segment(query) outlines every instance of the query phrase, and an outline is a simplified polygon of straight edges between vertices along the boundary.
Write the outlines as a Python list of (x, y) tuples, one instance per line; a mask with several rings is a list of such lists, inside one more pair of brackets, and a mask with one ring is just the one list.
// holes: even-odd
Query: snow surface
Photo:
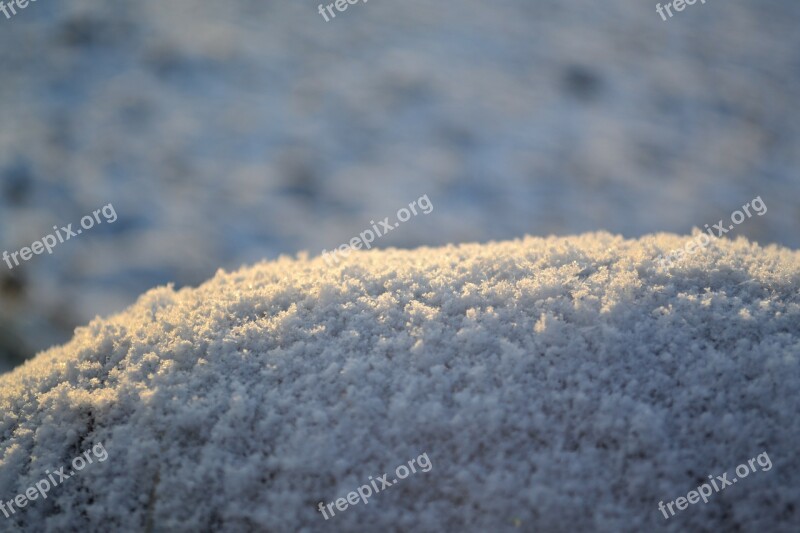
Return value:
[[(152, 526), (154, 531), (691, 531), (796, 531), (800, 522), (800, 464), (798, 458), (800, 395), (800, 252), (774, 246), (762, 248), (743, 239), (718, 241), (663, 272), (654, 259), (691, 238), (662, 233), (631, 241), (604, 232), (578, 236), (402, 250), (355, 252), (338, 266), (328, 268), (320, 258), (285, 257), (230, 273), (222, 271), (197, 289), (152, 289), (125, 312), (81, 327), (68, 344), (48, 350), (0, 379), (0, 498), (9, 499), (96, 442), (104, 443), (109, 460), (90, 466), (14, 517), (24, 531), (133, 531)], [(774, 465), (665, 521), (656, 504), (685, 495), (712, 474), (720, 474), (766, 450)], [(434, 469), (411, 477), (326, 522), (316, 509), (423, 452), (429, 455)]]
[[(0, 325), (20, 337), (18, 358), (69, 340), (75, 326), (127, 307), (146, 289), (172, 281), (179, 286), (200, 284), (220, 267), (230, 269), (284, 253), (327, 250), (426, 193), (436, 206), (435, 216), (418, 218), (381, 240), (378, 246), (410, 247), (515, 238), (524, 234), (565, 235), (603, 229), (632, 238), (658, 231), (684, 233), (722, 218), (760, 194), (770, 211), (737, 227), (736, 234), (761, 242), (800, 248), (800, 106), (800, 3), (796, 0), (720, 0), (689, 8), (665, 24), (655, 11), (656, 1), (604, 0), (601, 4), (571, 0), (416, 0), (368, 2), (327, 24), (317, 13), (318, 2), (291, 0), (142, 0), (122, 2), (74, 0), (34, 3), (8, 22), (0, 14), (0, 246), (13, 251), (111, 201), (120, 218), (16, 269), (23, 287), (5, 292), (0, 268)], [(10, 336), (0, 334), (0, 371), (4, 370), (2, 351)]]

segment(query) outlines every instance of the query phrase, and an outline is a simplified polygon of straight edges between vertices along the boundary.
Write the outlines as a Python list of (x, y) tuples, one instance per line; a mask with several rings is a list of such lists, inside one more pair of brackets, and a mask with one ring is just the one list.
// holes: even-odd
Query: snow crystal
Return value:
[[(150, 290), (125, 312), (79, 328), (70, 343), (47, 351), (0, 379), (0, 498), (5, 502), (97, 442), (104, 444), (109, 460), (88, 467), (8, 519), (0, 515), (0, 530), (50, 531), (353, 531), (357, 530), (596, 531), (708, 530), (789, 531), (798, 525), (798, 439), (800, 328), (800, 253), (775, 246), (763, 248), (744, 239), (718, 241), (662, 270), (656, 257), (683, 244), (689, 237), (661, 233), (630, 241), (604, 232), (565, 238), (527, 238), (514, 241), (406, 250), (355, 251), (333, 268), (319, 258), (285, 257), (230, 273), (222, 271), (199, 288)], [(766, 449), (775, 466), (665, 520), (656, 505), (686, 494), (712, 474), (720, 474)], [(317, 509), (411, 458), (427, 452), (433, 467), (326, 521)]]

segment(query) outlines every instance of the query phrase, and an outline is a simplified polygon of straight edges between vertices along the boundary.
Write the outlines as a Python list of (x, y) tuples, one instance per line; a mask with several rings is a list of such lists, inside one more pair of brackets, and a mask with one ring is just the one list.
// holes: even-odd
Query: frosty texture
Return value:
[[(800, 253), (777, 247), (762, 248), (745, 240), (719, 240), (663, 272), (654, 258), (681, 245), (690, 237), (662, 234), (631, 240), (597, 232), (579, 236), (417, 249), (356, 252), (331, 268), (319, 258), (283, 258), (230, 273), (221, 272), (200, 287), (178, 291), (163, 286), (147, 293), (125, 312), (78, 329), (72, 342), (45, 352), (0, 379), (0, 498), (7, 500), (98, 441), (104, 443), (109, 460), (91, 466), (8, 519), (0, 515), (0, 531), (15, 522), (26, 530), (281, 531), (405, 530), (534, 531), (612, 531), (697, 530), (788, 531), (798, 522), (798, 399), (800, 340)], [(656, 508), (765, 449), (774, 463), (772, 470), (753, 476), (666, 521)], [(319, 501), (329, 502), (424, 451), (435, 465), (429, 473), (415, 475), (326, 522), (316, 508)]]

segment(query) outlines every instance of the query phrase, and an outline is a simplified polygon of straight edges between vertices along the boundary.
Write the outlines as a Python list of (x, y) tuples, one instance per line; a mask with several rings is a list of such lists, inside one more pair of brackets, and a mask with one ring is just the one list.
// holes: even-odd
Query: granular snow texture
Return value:
[[(282, 258), (231, 273), (221, 272), (197, 289), (152, 289), (125, 312), (78, 329), (72, 342), (45, 352), (0, 380), (0, 499), (7, 501), (96, 443), (103, 442), (109, 460), (89, 466), (0, 524), (2, 530), (45, 531), (699, 531), (797, 531), (800, 524), (800, 465), (798, 461), (800, 394), (800, 253), (773, 246), (762, 248), (743, 239), (720, 241), (662, 271), (654, 257), (686, 243), (689, 238), (662, 233), (633, 240), (598, 232), (570, 238), (533, 238), (497, 243), (353, 253), (335, 268), (318, 258)], [(665, 521), (656, 505), (672, 500), (766, 450), (773, 464)], [(433, 470), (414, 474), (326, 521), (317, 509), (376, 478), (426, 452)]]
[(361, 2), (328, 23), (316, 12), (319, 2), (292, 0), (36, 1), (9, 21), (0, 16), (0, 250), (16, 251), (51, 232), (112, 201), (120, 217), (10, 271), (0, 261), (0, 373), (33, 354), (69, 339), (75, 326), (128, 307), (145, 289), (172, 281), (179, 287), (198, 285), (216, 271), (303, 250), (320, 251), (344, 242), (426, 193), (436, 207), (433, 216), (417, 217), (374, 243), (382, 248), (510, 239), (523, 234), (569, 235), (603, 228), (632, 238), (656, 231), (683, 233), (718, 221), (760, 194), (770, 213), (746, 219), (732, 235), (800, 249), (800, 2), (796, 0), (707, 0), (664, 22), (650, 1), (612, 0), (417, 0)]

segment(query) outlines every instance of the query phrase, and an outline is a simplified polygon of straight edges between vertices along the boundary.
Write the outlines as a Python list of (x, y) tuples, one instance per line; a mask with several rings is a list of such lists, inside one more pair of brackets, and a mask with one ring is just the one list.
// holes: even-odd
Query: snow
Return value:
[(15, 296), (0, 290), (0, 328), (12, 330), (23, 342), (26, 355), (70, 339), (74, 327), (97, 315), (121, 311), (146, 289), (172, 281), (178, 286), (197, 285), (217, 271), (305, 250), (315, 253), (350, 239), (376, 218), (386, 217), (424, 193), (437, 205), (436, 215), (416, 220), (383, 239), (379, 246), (408, 247), (602, 230), (635, 237), (658, 231), (682, 233), (724, 217), (759, 194), (771, 211), (738, 227), (736, 233), (759, 242), (799, 248), (800, 124), (797, 113), (800, 96), (800, 3), (795, 0), (724, 0), (689, 9), (665, 24), (651, 1), (607, 0), (600, 5), (568, 0), (418, 0), (368, 2), (327, 23), (317, 14), (317, 3), (283, 0), (138, 0), (134, 2), (35, 2), (8, 22), (0, 14), (0, 244), (13, 251), (111, 201), (120, 219), (28, 264), (17, 272), (24, 286)]
[[(692, 238), (665, 233), (629, 240), (605, 232), (562, 238), (535, 238), (434, 248), (355, 251), (333, 268), (318, 257), (283, 257), (232, 272), (221, 271), (197, 288), (150, 290), (126, 311), (79, 328), (70, 343), (49, 350), (0, 378), (0, 498), (7, 500), (93, 444), (103, 442), (109, 460), (89, 467), (9, 519), (0, 516), (1, 531), (14, 524), (26, 531), (131, 531), (153, 526), (155, 531), (445, 531), (796, 531), (798, 526), (800, 410), (800, 252), (776, 246), (761, 247), (742, 238), (715, 240), (705, 249), (661, 270), (655, 258)], [(656, 506), (766, 450), (774, 465), (666, 521)], [(425, 452), (433, 471), (412, 477), (325, 522), (316, 504), (340, 498), (372, 477)]]

